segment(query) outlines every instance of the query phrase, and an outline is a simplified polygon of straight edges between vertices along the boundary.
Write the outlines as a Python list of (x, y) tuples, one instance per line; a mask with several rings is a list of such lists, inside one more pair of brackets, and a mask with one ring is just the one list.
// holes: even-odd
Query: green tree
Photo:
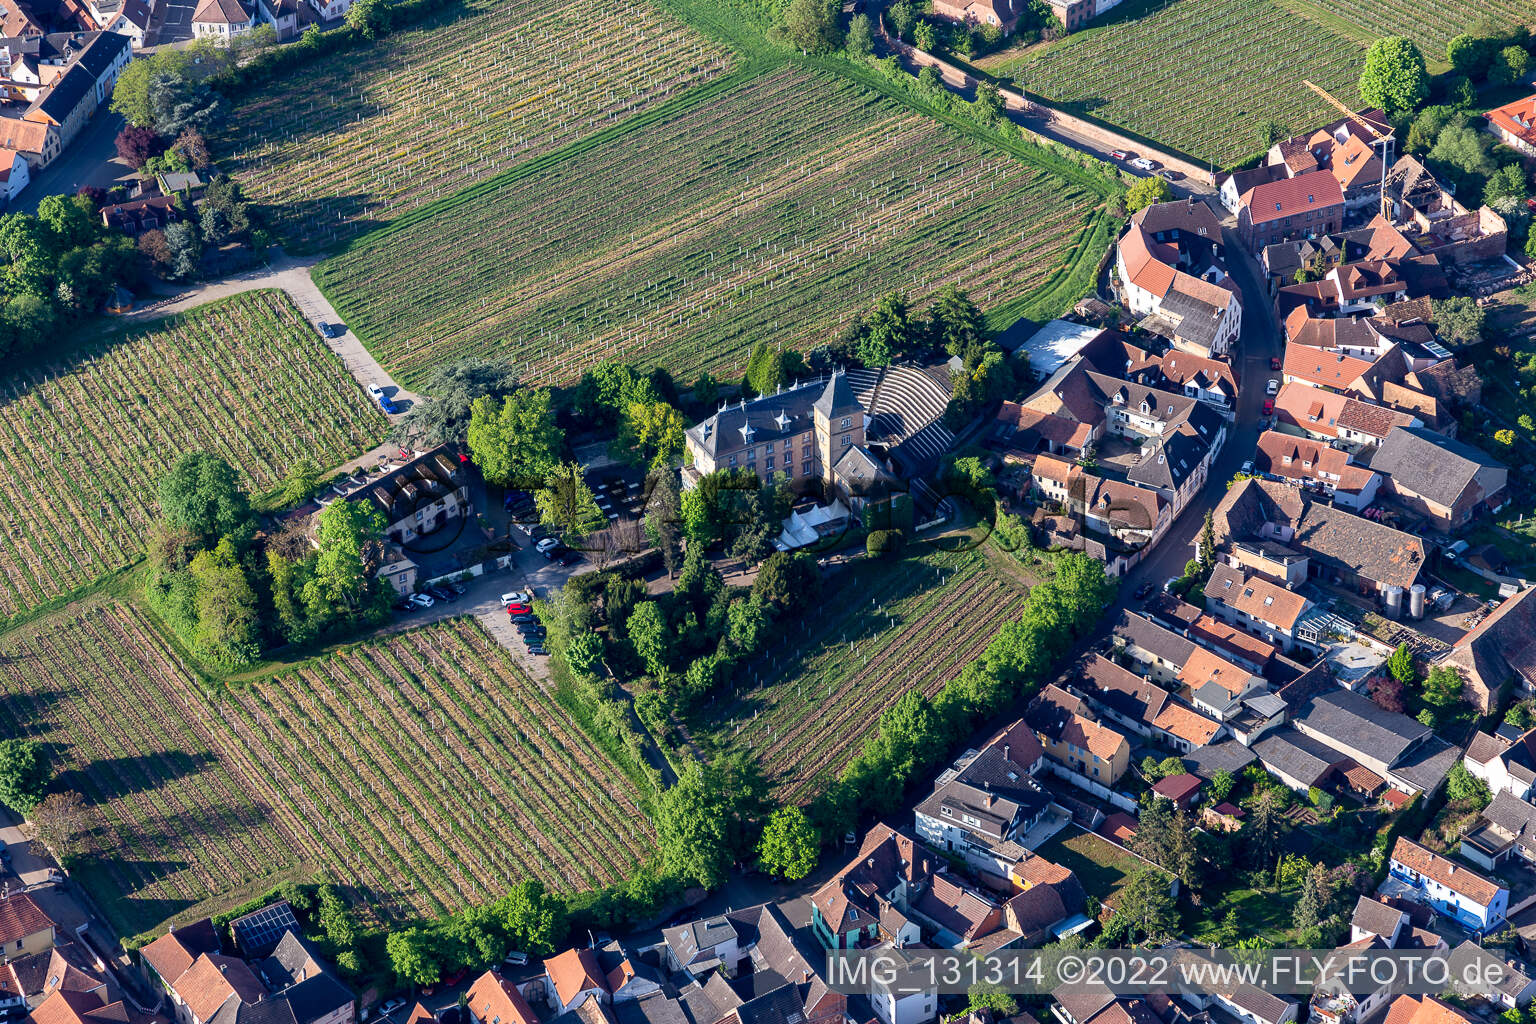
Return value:
[(192, 223), (185, 221), (169, 224), (163, 231), (169, 259), (169, 274), (173, 279), (187, 280), (195, 277), (198, 273), (202, 251), (202, 245), (197, 229)]
[(867, 321), (857, 347), (857, 355), (866, 366), (875, 367), (888, 365), (895, 358), (912, 351), (918, 333), (912, 319), (910, 308), (905, 295), (897, 291), (882, 296), (877, 302), (874, 311)]
[(642, 403), (636, 402), (629, 405), (621, 419), (615, 449), (620, 456), (643, 468), (657, 470), (673, 466), (682, 458), (685, 445), (684, 437), (687, 424), (678, 410), (665, 402)]
[(555, 953), (567, 930), (567, 906), (560, 894), (548, 892), (538, 880), (528, 880), (518, 884), (492, 906), (510, 943), (516, 950), (536, 956), (548, 956)]
[(25, 817), (44, 797), (52, 776), (41, 745), (29, 740), (12, 738), (0, 741), (0, 802)]
[(1483, 192), (1483, 202), (1501, 215), (1510, 216), (1519, 214), (1525, 209), (1529, 193), (1526, 175), (1522, 164), (1513, 163), (1497, 169), (1488, 179)]
[(1464, 681), (1458, 669), (1449, 665), (1438, 665), (1431, 668), (1425, 680), (1422, 696), (1424, 703), (1435, 710), (1436, 718), (1461, 704), (1464, 685)]
[(681, 564), (680, 528), (682, 496), (680, 492), (677, 473), (668, 468), (658, 470), (648, 475), (648, 486), (643, 523), (647, 537), (661, 552), (669, 576), (676, 573)]
[(527, 487), (551, 474), (558, 467), (562, 437), (554, 423), (550, 392), (546, 389), (521, 388), (500, 399), (486, 395), (472, 401), (466, 435), (471, 458), (489, 482), (505, 486), (520, 485)]
[(755, 654), (766, 638), (770, 615), (766, 601), (759, 594), (751, 594), (745, 598), (734, 601), (729, 605), (727, 635), (733, 649), (743, 655)]
[(796, 882), (805, 877), (815, 868), (818, 858), (820, 841), (816, 830), (802, 809), (793, 805), (776, 810), (766, 822), (758, 848), (759, 861), (764, 871)]
[(279, 501), (283, 507), (291, 507), (302, 503), (310, 498), (318, 488), (319, 482), (320, 468), (313, 459), (307, 456), (301, 456), (290, 468), (284, 480), (280, 494)]
[(1445, 300), (1431, 300), (1432, 315), (1438, 332), (1443, 338), (1462, 344), (1471, 344), (1482, 340), (1487, 312), (1468, 296), (1456, 296)]
[(1311, 867), (1304, 879), (1301, 892), (1293, 909), (1293, 924), (1300, 932), (1315, 927), (1326, 916), (1331, 895), (1327, 866), (1321, 862), (1316, 862)]
[(976, 88), (973, 108), (981, 122), (986, 125), (993, 125), (1004, 118), (1006, 109), (1001, 93), (997, 86), (989, 82), (982, 82)]
[(248, 498), (234, 469), (221, 458), (204, 452), (188, 452), (179, 457), (161, 481), (160, 494), (162, 516), (170, 526), (190, 532), (202, 546), (210, 546), (222, 537), (232, 537), (241, 547), (253, 533), (253, 522)]
[(1359, 84), (1359, 95), (1364, 103), (1382, 108), (1390, 116), (1397, 117), (1415, 110), (1428, 93), (1428, 74), (1423, 56), (1414, 43), (1404, 37), (1390, 36), (1376, 40), (1368, 51)]
[(393, 13), (389, 0), (355, 0), (347, 9), (345, 17), (347, 26), (361, 35), (366, 39), (371, 41), (388, 32), (391, 26)]
[[(925, 21), (917, 21), (912, 30), (914, 44), (919, 49), (930, 53), (937, 48), (938, 36), (933, 24)], [(937, 93), (943, 90), (943, 78), (935, 67), (926, 64), (919, 73), (919, 84), (928, 92)]]
[(918, 13), (920, 9), (912, 0), (896, 0), (886, 10), (885, 15), (897, 35), (910, 42), (912, 38), (912, 33), (918, 20)]
[(1511, 85), (1523, 82), (1530, 71), (1531, 61), (1530, 55), (1523, 47), (1511, 45), (1502, 49), (1493, 60), (1489, 72), (1489, 79), (1496, 84)]
[(724, 880), (732, 852), (729, 845), (728, 798), (720, 789), (717, 778), (711, 767), (695, 762), (686, 767), (675, 784), (659, 798), (656, 820), (659, 845), (666, 868), (671, 874), (687, 883), (713, 888)]
[(475, 357), (437, 365), (430, 370), (422, 386), (422, 392), (431, 395), (431, 401), (415, 403), (392, 430), (392, 439), (402, 444), (409, 440), (428, 446), (464, 439), (471, 419), (473, 402), (480, 397), (502, 399), (514, 393), (519, 385), (511, 365), (493, 360)]
[(804, 53), (817, 54), (829, 53), (841, 47), (843, 42), (840, 18), (841, 6), (833, 0), (792, 0), (784, 12), (783, 29), (789, 42)]
[(365, 545), (380, 539), (386, 526), (383, 515), (372, 503), (355, 500), (335, 501), (324, 508), (318, 517), (316, 531), (317, 549), (313, 576), (304, 583), (303, 598), (312, 620), (318, 623), (332, 623), (351, 619), (364, 611), (373, 593), (371, 577), (365, 559)]
[(1148, 206), (1169, 201), (1174, 197), (1169, 183), (1160, 177), (1154, 175), (1136, 179), (1127, 189), (1125, 201), (1127, 211), (1134, 213)]
[(630, 642), (636, 653), (646, 665), (650, 675), (659, 676), (665, 671), (669, 660), (670, 632), (666, 617), (660, 605), (654, 601), (644, 601), (637, 605), (627, 621), (627, 628)]
[(1242, 833), (1246, 850), (1254, 866), (1263, 869), (1271, 863), (1282, 839), (1283, 822), (1281, 816), (1283, 809), (1274, 789), (1266, 789), (1257, 795), (1247, 824)]
[(1018, 1002), (1005, 988), (983, 982), (978, 982), (968, 987), (966, 1014), (972, 1014), (982, 1010), (989, 1010), (996, 1018), (1003, 1019), (1013, 1018), (1018, 1012)]
[(951, 356), (964, 356), (984, 340), (984, 320), (980, 310), (964, 291), (954, 284), (947, 284), (938, 292), (928, 313), (927, 332), (933, 343), (941, 347)]
[(260, 654), (261, 621), (257, 596), (241, 563), (234, 543), (226, 536), (214, 549), (201, 551), (191, 561), (189, 570), (194, 583), (196, 622), (193, 644), (199, 653), (226, 667), (242, 666), (254, 662)]
[(87, 246), (99, 239), (103, 233), (103, 226), (91, 200), (85, 196), (49, 195), (40, 200), (37, 210), (37, 218), (48, 230), (56, 249), (65, 250)]
[(131, 124), (142, 127), (154, 127), (154, 118), (149, 97), (150, 84), (158, 77), (183, 75), (193, 68), (193, 60), (203, 55), (192, 48), (166, 48), (147, 55), (137, 57), (121, 70), (113, 89), (110, 107)]
[(1221, 769), (1214, 773), (1211, 780), (1212, 795), (1216, 801), (1224, 801), (1229, 797), (1236, 784), (1236, 776), (1231, 772), (1225, 769)]
[(872, 23), (868, 15), (860, 13), (855, 15), (850, 21), (844, 44), (846, 52), (855, 59), (861, 59), (869, 56), (873, 51), (873, 34)]
[(587, 631), (570, 638), (564, 649), (564, 657), (571, 670), (580, 676), (597, 676), (601, 668), (604, 649), (602, 637), (597, 632)]
[(1446, 783), (1447, 797), (1454, 802), (1467, 801), (1474, 801), (1480, 809), (1492, 800), (1489, 788), (1485, 782), (1470, 773), (1465, 766), (1464, 761), (1457, 761), (1448, 772)]
[(760, 567), (751, 592), (781, 613), (794, 606), (813, 607), (819, 595), (821, 582), (819, 568), (814, 558), (805, 552), (775, 552)]
[(1270, 119), (1260, 124), (1258, 131), (1258, 137), (1261, 146), (1267, 149), (1287, 137), (1284, 127), (1276, 121)]
[(1178, 931), (1178, 908), (1170, 892), (1170, 879), (1159, 870), (1143, 866), (1131, 878), (1120, 892), (1114, 915), (1105, 930), (1106, 939), (1120, 941), (1133, 946), (1141, 944), (1155, 945), (1172, 938)]
[(1474, 79), (1483, 77), (1488, 72), (1489, 50), (1487, 41), (1468, 33), (1461, 33), (1448, 40), (1446, 57), (1447, 61), (1457, 73)]
[(535, 502), (540, 514), (541, 523), (561, 537), (571, 538), (591, 533), (606, 525), (607, 520), (585, 480), (580, 466), (573, 463), (563, 463), (546, 477), (545, 486), (535, 494)]
[(1388, 672), (1394, 679), (1406, 686), (1412, 686), (1417, 680), (1417, 673), (1412, 652), (1406, 643), (1402, 643), (1394, 650), (1387, 663)]
[(392, 971), (402, 983), (419, 986), (435, 985), (442, 977), (442, 967), (440, 959), (440, 941), (430, 930), (420, 927), (412, 927), (401, 930), (390, 931), (386, 938), (385, 950)]

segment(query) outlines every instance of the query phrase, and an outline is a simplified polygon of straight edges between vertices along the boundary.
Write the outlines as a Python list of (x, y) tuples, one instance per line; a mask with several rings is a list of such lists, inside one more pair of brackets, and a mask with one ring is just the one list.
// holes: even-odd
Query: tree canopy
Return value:
[(1376, 40), (1368, 50), (1359, 84), (1359, 95), (1364, 103), (1382, 108), (1389, 116), (1394, 117), (1413, 112), (1428, 94), (1429, 78), (1423, 55), (1413, 42), (1403, 37), (1391, 36)]
[(798, 807), (788, 806), (776, 810), (766, 822), (758, 849), (759, 860), (765, 871), (795, 881), (805, 877), (816, 867), (819, 849), (819, 836), (803, 810)]
[(179, 457), (161, 481), (160, 492), (162, 516), (171, 526), (185, 530), (207, 546), (223, 537), (245, 538), (253, 526), (250, 504), (234, 469), (220, 457), (204, 452), (188, 452)]
[(558, 467), (563, 438), (554, 421), (548, 389), (521, 388), (501, 398), (483, 396), (472, 400), (466, 435), (471, 458), (489, 483), (532, 489)]
[(24, 817), (43, 800), (52, 775), (41, 745), (31, 740), (12, 738), (0, 741), (0, 801)]
[(1174, 197), (1168, 182), (1155, 175), (1139, 178), (1126, 191), (1125, 203), (1127, 211), (1133, 213), (1148, 206), (1169, 201)]

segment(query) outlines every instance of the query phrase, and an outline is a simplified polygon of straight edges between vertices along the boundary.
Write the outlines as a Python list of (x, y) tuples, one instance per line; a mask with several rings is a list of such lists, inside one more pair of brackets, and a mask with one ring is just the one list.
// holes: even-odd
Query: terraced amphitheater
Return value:
[(955, 435), (942, 422), (950, 397), (948, 367), (942, 364), (932, 367), (899, 366), (848, 371), (848, 379), (856, 397), (870, 416), (865, 438), (870, 444), (884, 447), (903, 475), (910, 478), (923, 475), (932, 469), (954, 441)]

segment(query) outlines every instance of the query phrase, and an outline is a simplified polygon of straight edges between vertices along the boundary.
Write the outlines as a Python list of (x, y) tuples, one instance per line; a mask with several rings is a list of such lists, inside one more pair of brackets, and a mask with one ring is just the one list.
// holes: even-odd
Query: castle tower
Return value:
[(820, 461), (819, 475), (824, 485), (830, 489), (833, 465), (851, 447), (864, 444), (864, 410), (857, 400), (844, 372), (838, 370), (831, 378), (813, 406), (814, 426), (818, 456)]

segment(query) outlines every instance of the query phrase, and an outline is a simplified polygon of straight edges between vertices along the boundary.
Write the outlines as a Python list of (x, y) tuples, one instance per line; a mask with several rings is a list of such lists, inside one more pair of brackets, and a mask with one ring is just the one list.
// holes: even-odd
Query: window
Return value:
[(846, 434), (841, 436), (841, 445), (844, 447), (848, 447), (852, 445), (851, 436)]
[(738, 462), (738, 458), (736, 454), (732, 454), (729, 458), (729, 466), (733, 468), (737, 466)]
[(771, 455), (767, 455), (765, 458), (765, 470), (772, 471), (775, 467), (775, 458)]
[(840, 429), (849, 429), (851, 426), (851, 417), (842, 417), (840, 425)]
[(747, 461), (752, 462), (756, 462), (756, 448), (750, 448), (747, 450), (746, 457)]

